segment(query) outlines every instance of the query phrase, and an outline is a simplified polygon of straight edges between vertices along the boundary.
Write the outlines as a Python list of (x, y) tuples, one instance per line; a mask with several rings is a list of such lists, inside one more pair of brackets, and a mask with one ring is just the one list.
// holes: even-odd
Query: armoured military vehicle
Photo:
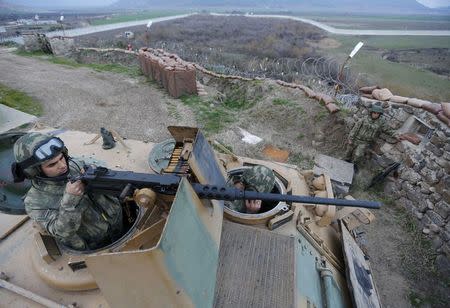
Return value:
[(0, 136), (1, 182), (1, 215), (0, 268), (2, 272), (0, 294), (0, 307), (76, 306), (81, 307), (370, 307), (380, 307), (367, 258), (354, 239), (355, 229), (362, 224), (368, 224), (374, 218), (370, 211), (363, 208), (330, 206), (303, 203), (269, 202), (263, 205), (263, 212), (256, 214), (239, 213), (227, 208), (221, 200), (200, 199), (193, 189), (192, 182), (204, 184), (223, 184), (229, 174), (238, 174), (251, 165), (262, 164), (274, 170), (276, 177), (275, 193), (334, 198), (330, 177), (326, 175), (316, 175), (311, 171), (302, 171), (292, 165), (215, 153), (202, 133), (197, 128), (169, 127), (173, 141), (156, 144), (130, 140), (125, 141), (127, 149), (122, 144), (111, 150), (103, 150), (99, 142), (86, 144), (94, 135), (76, 131), (44, 130), (63, 139), (71, 155), (112, 169), (175, 175), (182, 177), (175, 195), (154, 194), (147, 189), (136, 189), (133, 193), (134, 198), (123, 198), (123, 205), (128, 225), (126, 233), (114, 243), (95, 251), (76, 251), (63, 246), (25, 216), (21, 198), (30, 183), (14, 184), (9, 173), (9, 166), (12, 160), (12, 144), (22, 133), (5, 133)]

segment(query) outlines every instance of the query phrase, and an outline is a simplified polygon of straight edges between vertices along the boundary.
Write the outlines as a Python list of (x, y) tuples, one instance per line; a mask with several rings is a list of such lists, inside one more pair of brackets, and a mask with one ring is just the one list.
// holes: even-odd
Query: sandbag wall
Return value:
[(380, 101), (384, 101), (390, 103), (405, 104), (412, 107), (416, 108), (420, 108), (433, 114), (441, 121), (450, 127), (450, 103), (447, 102), (435, 103), (425, 100), (414, 98), (410, 98), (396, 95), (392, 94), (390, 90), (386, 88), (381, 89), (377, 86), (372, 86), (368, 87), (363, 87), (359, 89), (362, 96), (370, 99), (374, 99)]
[(171, 97), (177, 98), (186, 94), (197, 94), (196, 71), (195, 67), (192, 63), (184, 61), (176, 55), (168, 53), (160, 49), (141, 48), (138, 55), (140, 67), (144, 75), (155, 81), (166, 89)]

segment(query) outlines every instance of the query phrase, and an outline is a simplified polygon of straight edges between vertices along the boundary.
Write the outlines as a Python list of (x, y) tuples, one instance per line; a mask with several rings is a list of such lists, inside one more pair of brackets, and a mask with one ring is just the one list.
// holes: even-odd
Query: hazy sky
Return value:
[[(118, 0), (38, 0), (40, 1), (32, 0), (5, 0), (5, 2), (29, 6), (37, 6), (41, 7), (46, 6), (56, 6), (60, 7), (71, 6), (88, 6), (92, 7), (99, 6), (103, 6), (111, 4)], [(416, 0), (426, 6), (433, 7), (446, 7), (450, 6), (450, 0)], [(360, 0), (363, 1), (368, 1), (366, 0)]]
[(34, 7), (32, 6), (45, 7), (49, 7), (53, 6), (64, 7), (68, 6), (79, 7), (83, 6), (84, 7), (88, 6), (95, 7), (103, 6), (111, 4), (118, 0), (41, 0), (37, 1), (33, 0), (5, 0), (5, 2), (16, 4), (29, 6)]
[(418, 0), (416, 1), (426, 6), (433, 7), (446, 7), (450, 6), (450, 0)]

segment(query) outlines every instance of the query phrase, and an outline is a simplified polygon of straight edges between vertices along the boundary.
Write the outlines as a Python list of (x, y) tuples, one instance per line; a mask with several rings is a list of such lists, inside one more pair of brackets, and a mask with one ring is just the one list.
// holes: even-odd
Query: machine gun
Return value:
[[(123, 200), (126, 197), (131, 195), (135, 189), (149, 188), (156, 193), (167, 195), (175, 195), (182, 178), (176, 175), (168, 175), (137, 173), (129, 171), (121, 171), (113, 170), (103, 167), (97, 167), (89, 166), (85, 168), (85, 173), (70, 179), (72, 182), (80, 180), (85, 184), (87, 192), (96, 192), (116, 196)], [(381, 202), (360, 200), (351, 200), (327, 198), (304, 196), (270, 193), (264, 193), (253, 191), (242, 190), (230, 187), (211, 185), (204, 185), (197, 183), (190, 183), (200, 199), (209, 199), (230, 201), (237, 200), (251, 200), (295, 202), (310, 204), (317, 204), (366, 208), (379, 209), (381, 206)]]

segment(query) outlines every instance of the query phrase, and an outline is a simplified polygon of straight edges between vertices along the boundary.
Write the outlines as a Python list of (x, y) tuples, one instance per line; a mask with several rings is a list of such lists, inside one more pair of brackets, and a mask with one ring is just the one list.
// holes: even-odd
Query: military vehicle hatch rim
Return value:
[[(267, 211), (255, 214), (242, 213), (231, 209), (227, 206), (224, 206), (224, 211), (225, 217), (232, 221), (250, 225), (255, 224), (267, 223), (267, 221), (284, 210), (286, 206), (288, 206), (286, 202), (279, 202), (273, 207)], [(287, 189), (285, 185), (286, 180), (282, 178), (279, 174), (275, 172), (275, 189), (274, 193), (287, 194)], [(245, 169), (251, 168), (251, 166), (244, 166), (228, 170), (228, 176), (241, 174)]]

